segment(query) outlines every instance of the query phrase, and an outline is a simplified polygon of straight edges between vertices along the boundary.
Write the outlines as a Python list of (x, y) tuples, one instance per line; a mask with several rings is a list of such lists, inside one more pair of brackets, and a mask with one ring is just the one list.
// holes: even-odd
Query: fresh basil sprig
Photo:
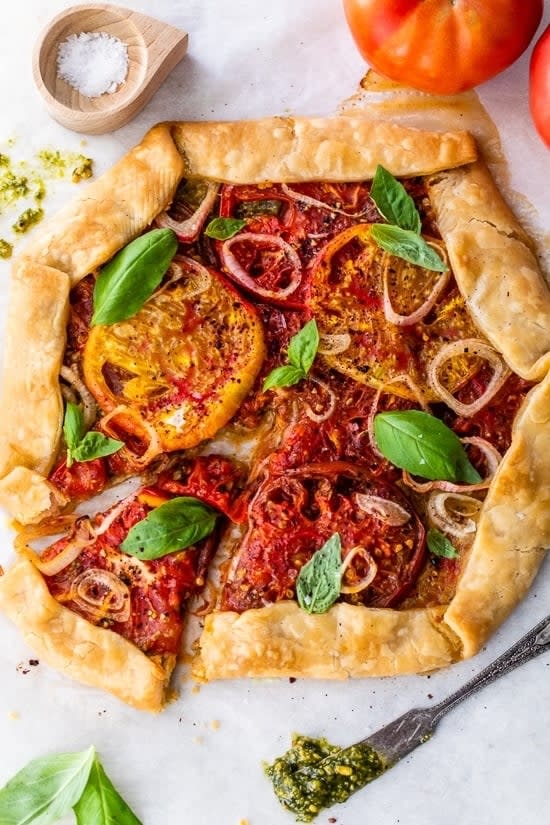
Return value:
[(370, 195), (382, 217), (390, 224), (420, 234), (421, 228), (420, 216), (413, 200), (404, 187), (395, 177), (382, 166), (378, 164), (371, 188)]
[(133, 526), (121, 546), (123, 552), (145, 560), (152, 560), (193, 545), (210, 534), (214, 529), (218, 513), (194, 497), (177, 497), (153, 509), (144, 519)]
[(432, 247), (427, 244), (421, 236), (421, 219), (413, 200), (408, 194), (402, 184), (387, 170), (379, 164), (374, 177), (370, 194), (372, 199), (381, 215), (387, 220), (388, 224), (375, 224), (371, 226), (371, 236), (379, 246), (391, 254), (414, 264), (433, 271), (444, 272), (448, 270), (448, 266)]
[(482, 478), (470, 462), (458, 436), (438, 418), (419, 410), (409, 410), (380, 413), (374, 417), (374, 435), (376, 444), (381, 454), (396, 466), (418, 476), (432, 480), (444, 480), (455, 482), (478, 483)]
[(98, 432), (94, 431), (85, 432), (83, 414), (81, 408), (75, 404), (67, 401), (63, 425), (63, 431), (67, 447), (67, 467), (71, 467), (73, 461), (84, 462), (115, 453), (124, 446), (124, 442), (109, 438)]
[(150, 297), (161, 281), (177, 251), (178, 245), (177, 236), (170, 228), (152, 230), (134, 240), (117, 253), (103, 268), (96, 281), (93, 297), (94, 310), (91, 325), (109, 325), (129, 318), (136, 314)]
[(295, 385), (307, 376), (315, 359), (319, 345), (319, 333), (315, 319), (312, 319), (294, 336), (290, 340), (287, 352), (289, 364), (278, 367), (271, 371), (265, 379), (263, 385), (263, 392), (273, 388)]
[(453, 559), (458, 558), (459, 554), (453, 545), (446, 536), (435, 528), (429, 528), (426, 539), (428, 548), (431, 553), (436, 556)]
[(96, 754), (93, 762), (84, 792), (74, 807), (74, 812), (76, 816), (77, 825), (141, 825), (140, 821), (120, 795), (105, 772)]
[(338, 598), (341, 590), (342, 572), (341, 543), (339, 534), (335, 532), (301, 569), (296, 581), (296, 593), (299, 606), (309, 614), (326, 613)]
[(371, 235), (378, 245), (391, 254), (429, 270), (440, 272), (448, 271), (448, 266), (432, 247), (427, 244), (420, 235), (416, 234), (412, 231), (388, 224), (372, 224), (370, 231)]
[(0, 824), (5, 825), (51, 825), (67, 815), (74, 807), (78, 825), (141, 825), (140, 821), (120, 796), (104, 772), (94, 747), (91, 747), (81, 752), (56, 754), (32, 760), (9, 781), (0, 791)]
[(235, 218), (217, 217), (210, 221), (204, 232), (205, 235), (211, 238), (219, 240), (227, 240), (235, 235), (246, 225), (246, 221), (241, 219)]

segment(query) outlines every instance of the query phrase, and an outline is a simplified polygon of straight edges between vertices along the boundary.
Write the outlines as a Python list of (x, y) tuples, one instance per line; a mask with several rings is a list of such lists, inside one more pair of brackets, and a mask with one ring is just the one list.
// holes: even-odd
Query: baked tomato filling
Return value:
[(186, 601), (203, 587), (209, 562), (216, 547), (213, 535), (179, 552), (174, 552), (161, 558), (145, 561), (120, 551), (120, 547), (131, 529), (145, 518), (157, 506), (169, 500), (170, 496), (164, 488), (149, 488), (128, 501), (116, 504), (109, 510), (90, 519), (83, 517), (76, 521), (70, 534), (52, 545), (42, 554), (40, 562), (43, 569), (54, 569), (58, 559), (60, 570), (44, 577), (49, 590), (58, 601), (92, 623), (109, 629), (121, 635), (148, 655), (175, 654), (179, 651), (183, 626), (183, 611)]
[[(433, 269), (389, 252), (376, 241), (372, 229), (385, 221), (371, 194), (371, 182), (233, 185), (184, 180), (170, 209), (155, 220), (157, 225), (175, 230), (180, 249), (159, 288), (132, 318), (109, 325), (92, 326), (94, 279), (91, 275), (72, 290), (64, 378), (67, 397), (80, 396), (98, 431), (125, 444), (111, 456), (69, 464), (62, 455), (49, 480), (71, 501), (87, 498), (115, 480), (147, 469), (155, 479), (67, 569), (47, 579), (52, 594), (86, 616), (81, 597), (75, 598), (74, 582), (96, 569), (102, 574), (94, 585), (99, 601), (111, 575), (133, 563), (136, 580), (121, 573), (121, 589), (132, 609), (119, 613), (120, 592), (91, 619), (122, 633), (148, 652), (175, 651), (181, 631), (181, 604), (203, 584), (213, 540), (155, 562), (134, 562), (116, 549), (127, 530), (161, 500), (192, 495), (244, 527), (244, 537), (227, 567), (220, 598), (221, 608), (238, 612), (295, 597), (299, 572), (335, 533), (341, 541), (342, 601), (376, 607), (419, 607), (449, 603), (469, 549), (485, 490), (511, 440), (512, 423), (530, 385), (510, 372), (499, 355), (479, 334), (453, 278), (424, 182), (418, 178), (402, 181), (417, 210), (419, 232), (442, 265)], [(373, 434), (377, 414), (417, 410), (435, 416), (459, 436), (479, 483), (455, 484), (415, 477), (380, 454)], [(313, 318), (320, 337), (312, 369), (281, 389), (263, 388), (271, 371), (288, 366), (290, 343)], [(243, 465), (221, 456), (188, 454), (226, 427), (228, 439), (257, 434), (255, 446)], [(445, 557), (431, 552), (425, 533), (436, 526), (452, 544)], [(222, 221), (222, 236), (207, 229), (213, 217)], [(67, 539), (52, 546), (45, 558), (63, 551)]]

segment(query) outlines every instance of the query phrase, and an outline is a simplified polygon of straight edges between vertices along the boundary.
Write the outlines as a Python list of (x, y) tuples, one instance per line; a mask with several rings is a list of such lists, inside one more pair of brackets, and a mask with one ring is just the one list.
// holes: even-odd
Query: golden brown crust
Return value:
[(479, 161), (467, 167), (443, 172), (428, 179), (428, 188), (439, 228), (446, 244), (455, 277), (474, 320), (487, 337), (502, 354), (512, 370), (528, 380), (540, 380), (550, 367), (550, 292), (543, 278), (530, 241), (503, 199), (485, 165)]
[(475, 654), (490, 635), (506, 618), (515, 606), (526, 594), (550, 545), (550, 463), (548, 459), (550, 447), (550, 375), (530, 393), (515, 422), (512, 446), (507, 453), (490, 488), (483, 507), (474, 544), (463, 574), (459, 581), (456, 593), (444, 617), (444, 621), (462, 641), (465, 657)]
[(20, 630), (26, 642), (47, 663), (71, 677), (86, 684), (109, 691), (125, 702), (139, 709), (155, 712), (161, 710), (165, 701), (167, 685), (175, 663), (175, 656), (148, 657), (134, 645), (112, 631), (96, 626), (58, 603), (50, 594), (42, 576), (29, 560), (20, 560), (0, 580), (0, 608)]
[(51, 507), (50, 492), (45, 481), (41, 484), (39, 479), (48, 473), (56, 454), (61, 431), (63, 406), (59, 384), (59, 373), (65, 347), (68, 310), (69, 279), (66, 274), (46, 266), (30, 262), (20, 262), (13, 268), (4, 357), (2, 414), (0, 426), (0, 500), (18, 520), (31, 521), (39, 517), (40, 503)]
[(460, 657), (460, 644), (441, 623), (443, 608), (400, 611), (368, 608), (339, 603), (323, 615), (309, 615), (294, 602), (280, 602), (272, 605), (238, 614), (233, 612), (214, 613), (207, 616), (201, 640), (201, 656), (195, 667), (195, 676), (205, 679), (251, 677), (306, 677), (342, 679), (352, 676), (385, 676), (426, 671), (446, 666)]
[(144, 137), (142, 141), (109, 170), (85, 189), (81, 196), (71, 202), (41, 228), (35, 239), (25, 248), (22, 258), (31, 261), (39, 261), (69, 274), (72, 285), (107, 261), (120, 249), (144, 229), (171, 201), (183, 173), (183, 161), (175, 146), (167, 124), (159, 124), (151, 129)]
[(230, 183), (296, 182), (313, 180), (350, 181), (372, 178), (379, 163), (397, 176), (422, 175), (472, 162), (477, 156), (475, 142), (467, 132), (438, 133), (406, 128), (389, 122), (369, 121), (363, 117), (309, 118), (275, 117), (255, 121), (172, 123), (173, 137), (185, 161), (186, 173)]

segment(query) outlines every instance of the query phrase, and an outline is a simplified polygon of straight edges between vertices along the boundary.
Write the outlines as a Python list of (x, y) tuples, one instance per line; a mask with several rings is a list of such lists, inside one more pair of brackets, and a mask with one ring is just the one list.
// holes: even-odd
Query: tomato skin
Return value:
[(467, 90), (489, 79), (511, 65), (524, 51), (533, 37), (542, 17), (543, 0), (440, 0), (344, 0), (345, 13), (353, 36), (362, 55), (375, 70), (394, 81), (434, 94), (452, 94)]
[(530, 62), (529, 97), (530, 108), (533, 121), (540, 136), (548, 148), (550, 148), (550, 24), (545, 30), (535, 45)]

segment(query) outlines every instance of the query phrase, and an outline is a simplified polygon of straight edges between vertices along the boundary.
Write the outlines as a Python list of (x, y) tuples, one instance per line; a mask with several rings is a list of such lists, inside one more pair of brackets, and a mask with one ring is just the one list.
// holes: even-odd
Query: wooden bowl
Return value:
[[(104, 4), (87, 4), (68, 8), (53, 19), (39, 37), (33, 53), (33, 73), (36, 84), (45, 101), (49, 114), (62, 125), (75, 131), (91, 134), (100, 134), (120, 128), (139, 112), (187, 51), (188, 35), (182, 31), (155, 19), (125, 8)], [(104, 32), (121, 40), (128, 48), (128, 75), (115, 93), (106, 93), (94, 98), (84, 96), (57, 75), (58, 46), (71, 35), (84, 32)]]

